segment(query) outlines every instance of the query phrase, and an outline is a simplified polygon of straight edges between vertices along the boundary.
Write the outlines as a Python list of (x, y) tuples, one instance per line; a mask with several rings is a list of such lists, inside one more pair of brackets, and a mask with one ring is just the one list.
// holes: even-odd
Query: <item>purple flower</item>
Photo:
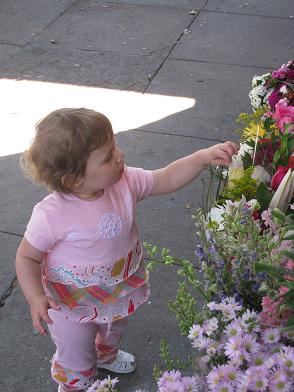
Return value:
[(270, 390), (276, 392), (276, 391), (285, 392), (291, 392), (291, 381), (288, 377), (287, 374), (279, 369), (274, 369), (271, 374), (270, 379)]
[(182, 382), (182, 381), (178, 380), (180, 381), (166, 381), (165, 385), (159, 388), (159, 392), (187, 392), (185, 391), (185, 387)]
[(268, 100), (271, 110), (273, 110), (274, 112), (275, 106), (283, 96), (279, 91), (275, 90), (269, 95)]
[(182, 377), (182, 384), (184, 385), (185, 391), (186, 392), (198, 392), (199, 388), (199, 386), (196, 377), (191, 376), (193, 377)]
[(212, 389), (210, 390), (213, 392), (234, 392), (235, 390), (234, 386), (229, 382), (227, 381), (222, 381)]
[(272, 368), (275, 362), (275, 361), (274, 357), (267, 352), (264, 352), (260, 351), (251, 356), (251, 359), (249, 363), (251, 367), (252, 366), (256, 367), (261, 366), (265, 367), (268, 369)]
[(269, 344), (275, 344), (279, 342), (281, 337), (281, 334), (279, 328), (268, 328), (263, 331), (262, 336), (264, 343)]
[(245, 372), (245, 376), (247, 377), (248, 384), (248, 388), (250, 391), (259, 392), (265, 392), (267, 389), (269, 383), (268, 376), (268, 372), (267, 368), (260, 366), (258, 367), (251, 367)]
[(165, 371), (158, 381), (158, 388), (163, 387), (165, 386), (167, 382), (176, 382), (181, 380), (181, 373), (178, 371), (173, 370), (171, 371)]
[(292, 374), (290, 375), (294, 376), (294, 348), (292, 347), (283, 347), (280, 352), (281, 353), (276, 354), (276, 356), (278, 363), (283, 370), (288, 374)]

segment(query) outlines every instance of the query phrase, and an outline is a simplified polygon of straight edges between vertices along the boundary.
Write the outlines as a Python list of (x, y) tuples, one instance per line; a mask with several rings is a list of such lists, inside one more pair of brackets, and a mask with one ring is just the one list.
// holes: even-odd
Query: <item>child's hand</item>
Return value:
[(50, 324), (54, 324), (48, 314), (48, 309), (51, 308), (56, 310), (60, 310), (60, 306), (51, 298), (43, 294), (41, 294), (34, 297), (30, 302), (30, 306), (31, 316), (33, 323), (34, 328), (38, 331), (41, 335), (46, 336), (47, 332), (43, 325), (43, 321)]
[(232, 157), (233, 155), (237, 154), (239, 149), (239, 145), (233, 142), (229, 141), (228, 141), (224, 143), (217, 144), (205, 150), (206, 164), (217, 165), (223, 165), (227, 166), (231, 163)]

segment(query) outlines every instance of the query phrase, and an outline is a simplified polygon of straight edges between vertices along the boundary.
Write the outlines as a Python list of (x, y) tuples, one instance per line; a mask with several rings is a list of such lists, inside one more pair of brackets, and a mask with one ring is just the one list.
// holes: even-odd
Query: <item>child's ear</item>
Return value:
[(77, 178), (73, 175), (64, 175), (61, 180), (63, 186), (67, 189), (69, 189), (74, 192), (75, 191), (81, 186), (82, 182), (82, 178)]

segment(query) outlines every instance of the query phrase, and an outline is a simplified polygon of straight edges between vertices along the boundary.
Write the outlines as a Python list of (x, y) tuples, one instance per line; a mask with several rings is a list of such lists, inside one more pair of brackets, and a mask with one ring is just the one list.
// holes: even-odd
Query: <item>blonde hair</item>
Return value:
[(75, 181), (83, 177), (85, 173), (87, 160), (92, 151), (104, 145), (112, 138), (113, 132), (111, 124), (108, 118), (104, 115), (93, 110), (82, 108), (77, 109), (71, 108), (62, 108), (51, 113), (36, 124), (36, 134), (28, 150), (23, 153), (21, 157), (21, 164), (24, 171), (34, 182), (47, 186), (51, 190), (59, 191), (70, 194), (72, 185)]

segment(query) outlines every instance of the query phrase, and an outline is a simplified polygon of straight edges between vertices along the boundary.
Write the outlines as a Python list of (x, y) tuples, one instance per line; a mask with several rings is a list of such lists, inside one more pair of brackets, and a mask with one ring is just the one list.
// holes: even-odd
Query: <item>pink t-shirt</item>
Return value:
[(31, 245), (39, 250), (47, 252), (43, 265), (43, 282), (46, 293), (56, 299), (62, 305), (62, 310), (68, 318), (82, 322), (90, 321), (107, 322), (126, 316), (131, 313), (149, 297), (148, 274), (142, 263), (142, 250), (135, 219), (136, 206), (137, 202), (145, 198), (151, 193), (153, 185), (153, 176), (151, 171), (135, 168), (126, 167), (122, 178), (116, 183), (105, 190), (101, 198), (90, 201), (84, 200), (72, 195), (54, 192), (46, 197), (35, 206), (24, 236)]

